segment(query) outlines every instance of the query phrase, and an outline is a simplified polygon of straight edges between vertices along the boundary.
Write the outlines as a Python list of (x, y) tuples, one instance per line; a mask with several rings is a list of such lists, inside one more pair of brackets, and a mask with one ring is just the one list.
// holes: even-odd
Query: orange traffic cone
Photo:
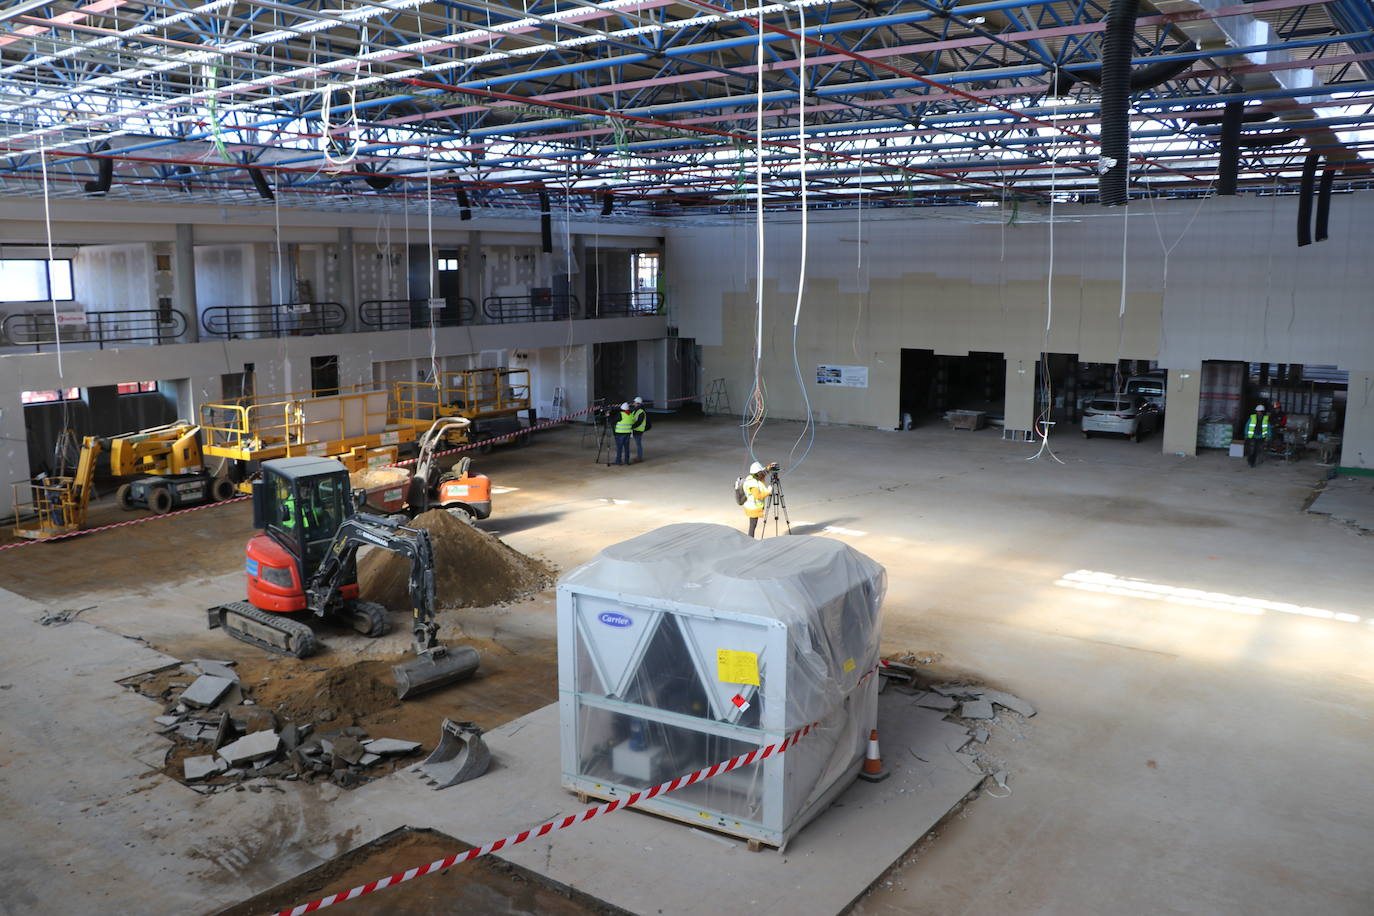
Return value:
[(879, 782), (887, 778), (891, 774), (883, 766), (880, 754), (877, 728), (871, 730), (867, 745), (867, 752), (861, 770), (858, 774), (860, 778), (870, 782)]

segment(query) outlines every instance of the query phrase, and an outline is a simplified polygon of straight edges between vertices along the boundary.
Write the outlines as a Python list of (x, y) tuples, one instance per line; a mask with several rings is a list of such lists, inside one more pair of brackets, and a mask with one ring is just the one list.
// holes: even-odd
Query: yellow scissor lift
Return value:
[(354, 386), (329, 395), (315, 396), (313, 392), (240, 398), (232, 401), (201, 405), (202, 450), (206, 456), (225, 457), (247, 465), (238, 489), (251, 493), (250, 475), (260, 461), (285, 457), (312, 456), (335, 457), (352, 470), (395, 462), (399, 445), (416, 440), (415, 427), (391, 421), (391, 392), (385, 388)]
[(530, 432), (520, 423), (519, 414), (526, 413), (531, 427), (535, 424), (535, 417), (531, 405), (531, 383), (529, 370), (500, 367), (440, 372), (435, 380), (423, 382), (397, 382), (393, 384), (391, 418), (394, 425), (410, 429), (413, 436), (422, 435), (438, 418), (461, 417), (472, 421), (470, 426), (453, 429), (447, 435), (446, 442), (451, 446), (512, 434), (514, 443), (521, 445), (528, 443)]

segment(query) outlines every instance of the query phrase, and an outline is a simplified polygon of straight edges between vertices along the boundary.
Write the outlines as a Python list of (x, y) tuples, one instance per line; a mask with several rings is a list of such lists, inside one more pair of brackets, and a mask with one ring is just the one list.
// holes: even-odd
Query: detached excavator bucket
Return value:
[(481, 737), (482, 729), (470, 722), (456, 722), (444, 719), (440, 743), (424, 762), (415, 767), (415, 771), (421, 774), (434, 790), (442, 789), (482, 775), (490, 764), (490, 752)]
[(446, 647), (435, 646), (417, 654), (414, 660), (392, 667), (399, 699), (405, 699), (469, 678), (477, 669), (481, 660), (477, 650), (469, 646)]

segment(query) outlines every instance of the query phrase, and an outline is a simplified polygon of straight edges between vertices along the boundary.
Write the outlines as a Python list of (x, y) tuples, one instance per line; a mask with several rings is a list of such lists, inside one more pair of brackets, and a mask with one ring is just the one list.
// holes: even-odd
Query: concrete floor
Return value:
[[(1158, 454), (1158, 444), (1060, 436), (1052, 443), (1063, 463), (1023, 460), (1028, 447), (1001, 442), (996, 431), (952, 432), (931, 426), (905, 433), (822, 427), (814, 452), (785, 483), (794, 524), (863, 549), (889, 568), (884, 649), (936, 657), (935, 674), (974, 676), (1035, 702), (1042, 712), (1025, 741), (1003, 734), (990, 746), (1011, 772), (1009, 799), (979, 798), (892, 872), (856, 908), (857, 913), (1369, 913), (1374, 887), (1366, 853), (1374, 838), (1374, 803), (1363, 778), (1374, 749), (1374, 612), (1367, 595), (1372, 541), (1344, 525), (1302, 511), (1323, 469), (1271, 463), (1254, 470), (1218, 454), (1183, 460)], [(0, 800), (11, 814), (0, 874), (26, 894), (0, 902), (0, 912), (110, 912), (110, 902), (177, 901), (241, 899), (370, 836), (339, 836), (316, 807), (329, 793), (233, 795), (239, 810), (226, 812), (157, 776), (138, 781), (123, 766), (102, 766), (82, 790), (83, 805), (103, 793), (120, 819), (103, 832), (53, 802), (70, 794), (71, 774), (13, 746), (28, 733), (66, 754), (82, 747), (32, 723), (8, 692), (0, 709)], [(182, 658), (223, 638), (203, 631), (202, 606), (237, 591), (247, 519), (241, 505), (0, 554), (0, 585), (52, 607), (97, 606), (62, 631), (9, 624), (0, 643), (0, 682), (31, 675), (48, 718), (61, 715), (64, 687), (34, 662), (59, 651), (55, 634), (95, 640), (94, 628), (141, 637)], [(609, 543), (674, 521), (740, 522), (729, 488), (745, 460), (733, 422), (655, 419), (645, 464), (628, 468), (596, 466), (576, 429), (547, 434), (531, 448), (499, 450), (478, 462), (507, 491), (488, 526), (516, 547), (569, 569)], [(518, 607), (448, 613), (469, 634), (551, 640), (553, 603), (545, 598)], [(103, 704), (123, 704), (106, 665), (68, 682), (67, 693), (88, 703), (82, 726), (95, 734)], [(73, 856), (83, 846), (113, 857), (122, 839), (158, 856), (120, 873)], [(209, 846), (252, 824), (254, 816), (304, 825), (273, 830), (273, 840), (210, 853)], [(776, 422), (763, 430), (760, 453), (783, 461), (800, 426)], [(109, 573), (110, 558), (129, 559), (127, 576)], [(373, 649), (330, 636), (346, 654)], [(124, 730), (131, 712), (121, 705), (110, 716)], [(31, 622), (33, 606), (3, 608)]]

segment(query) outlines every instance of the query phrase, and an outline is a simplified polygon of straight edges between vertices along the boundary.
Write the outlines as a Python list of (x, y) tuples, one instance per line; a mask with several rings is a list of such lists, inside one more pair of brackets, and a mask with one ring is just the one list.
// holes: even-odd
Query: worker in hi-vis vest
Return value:
[(1245, 431), (1245, 456), (1250, 467), (1255, 467), (1264, 447), (1264, 443), (1270, 438), (1271, 432), (1270, 417), (1265, 411), (1264, 404), (1258, 404), (1246, 422)]
[(635, 416), (628, 402), (623, 402), (620, 406), (620, 411), (614, 427), (616, 450), (615, 465), (628, 465), (630, 461), (630, 439), (636, 420)]
[(745, 513), (749, 520), (748, 533), (750, 537), (754, 537), (759, 520), (763, 517), (768, 499), (772, 493), (771, 487), (765, 479), (768, 468), (756, 461), (751, 464), (748, 476), (744, 477), (743, 486), (745, 500), (743, 506)]
[(643, 401), (641, 397), (636, 397), (633, 402), (632, 414), (633, 420), (632, 433), (636, 451), (635, 464), (644, 461), (642, 438), (648, 426), (648, 416), (643, 406)]

